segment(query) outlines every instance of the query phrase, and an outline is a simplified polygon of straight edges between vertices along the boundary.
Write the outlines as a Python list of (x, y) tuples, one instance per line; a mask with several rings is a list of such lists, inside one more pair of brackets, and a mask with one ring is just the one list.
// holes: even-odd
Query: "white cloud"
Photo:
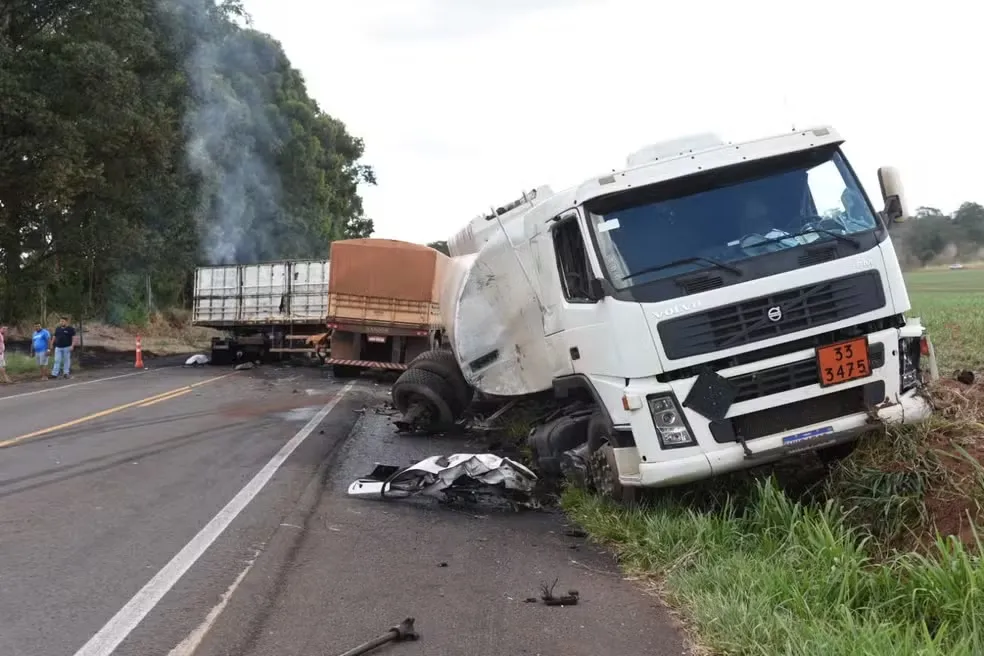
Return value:
[(811, 124), (832, 123), (847, 139), (846, 151), (870, 194), (877, 199), (875, 168), (888, 163), (901, 168), (912, 208), (926, 203), (949, 211), (965, 200), (984, 201), (978, 152), (984, 152), (984, 136), (972, 127), (979, 112), (980, 56), (976, 38), (984, 10), (958, 0), (904, 6), (880, 0), (795, 3), (766, 0), (658, 3), (647, 0), (376, 0), (361, 5), (345, 0), (245, 0), (257, 28), (278, 38), (319, 104), (366, 141), (366, 161), (378, 170), (379, 187), (365, 190), (367, 212), (376, 222), (377, 236), (420, 241), (444, 239), (488, 207), (508, 202), (524, 188), (546, 184), (558, 189), (624, 164), (626, 154), (650, 142), (711, 130), (731, 140), (762, 136)]

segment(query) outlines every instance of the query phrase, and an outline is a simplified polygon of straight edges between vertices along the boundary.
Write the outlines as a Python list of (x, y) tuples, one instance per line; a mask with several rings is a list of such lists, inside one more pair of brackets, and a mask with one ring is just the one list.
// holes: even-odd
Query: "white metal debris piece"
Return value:
[(378, 464), (370, 474), (353, 482), (348, 489), (349, 496), (362, 497), (404, 498), (417, 494), (441, 497), (447, 492), (457, 489), (467, 490), (482, 486), (525, 495), (532, 492), (537, 481), (536, 474), (518, 462), (489, 453), (471, 454), (465, 453), (446, 456), (433, 456), (405, 468)]
[(209, 364), (209, 357), (204, 354), (196, 354), (189, 357), (185, 362), (185, 366), (201, 366)]

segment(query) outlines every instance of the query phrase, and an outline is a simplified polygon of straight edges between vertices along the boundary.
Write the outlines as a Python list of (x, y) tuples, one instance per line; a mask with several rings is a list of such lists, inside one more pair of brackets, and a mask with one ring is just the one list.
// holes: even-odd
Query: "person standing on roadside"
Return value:
[(52, 376), (57, 379), (61, 373), (66, 379), (71, 377), (70, 373), (71, 367), (71, 357), (76, 333), (74, 328), (70, 326), (67, 317), (61, 316), (59, 325), (55, 330), (53, 342), (54, 359), (52, 369)]
[(48, 380), (48, 374), (47, 370), (49, 354), (49, 349), (51, 342), (51, 336), (48, 330), (44, 328), (40, 322), (36, 322), (32, 339), (32, 352), (40, 368), (41, 376), (42, 380)]
[(7, 328), (4, 325), (0, 325), (0, 380), (5, 384), (12, 383), (6, 371), (5, 350), (5, 337)]

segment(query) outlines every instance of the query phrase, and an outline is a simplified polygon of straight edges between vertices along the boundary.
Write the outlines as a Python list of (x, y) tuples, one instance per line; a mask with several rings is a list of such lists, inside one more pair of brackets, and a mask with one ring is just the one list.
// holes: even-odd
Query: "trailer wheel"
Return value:
[(472, 386), (468, 384), (452, 352), (444, 349), (433, 349), (425, 352), (419, 355), (410, 362), (409, 367), (414, 367), (421, 363), (426, 361), (440, 363), (450, 375), (444, 377), (458, 382), (464, 390), (464, 407), (468, 407), (475, 395), (475, 390)]
[(422, 353), (414, 358), (409, 364), (409, 367), (422, 360), (437, 360), (444, 361), (452, 365), (457, 369), (457, 363), (452, 352), (444, 349), (431, 349)]
[(452, 409), (456, 417), (460, 416), (472, 401), (474, 391), (466, 382), (457, 367), (453, 362), (449, 364), (444, 358), (418, 358), (410, 365), (410, 369), (417, 369), (430, 372), (438, 375), (446, 382), (453, 392)]
[(448, 428), (454, 424), (457, 414), (453, 412), (454, 394), (453, 387), (438, 374), (415, 367), (405, 370), (393, 385), (391, 393), (395, 408), (405, 415), (413, 415), (412, 422), (415, 426), (437, 431)]

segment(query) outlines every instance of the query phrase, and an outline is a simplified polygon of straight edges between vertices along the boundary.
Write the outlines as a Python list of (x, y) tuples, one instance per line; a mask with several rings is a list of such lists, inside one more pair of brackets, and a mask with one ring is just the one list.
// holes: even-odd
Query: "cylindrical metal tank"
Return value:
[[(440, 303), (445, 330), (461, 370), (468, 383), (485, 394), (507, 396), (523, 395), (548, 389), (552, 384), (554, 371), (544, 337), (542, 312), (535, 283), (531, 278), (533, 268), (527, 248), (528, 240), (525, 236), (524, 216), (535, 204), (527, 193), (527, 201), (507, 207), (501, 215), (487, 220), (481, 216), (449, 240), (449, 250), (454, 256), (445, 270)], [(536, 202), (551, 196), (550, 188), (542, 187), (535, 192)]]

